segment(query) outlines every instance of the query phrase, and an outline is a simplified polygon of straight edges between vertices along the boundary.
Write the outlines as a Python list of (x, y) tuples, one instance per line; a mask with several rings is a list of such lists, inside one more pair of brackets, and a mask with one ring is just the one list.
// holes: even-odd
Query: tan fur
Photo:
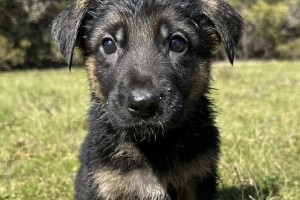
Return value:
[(90, 84), (91, 90), (96, 96), (97, 97), (104, 102), (104, 98), (101, 92), (101, 89), (100, 84), (98, 79), (95, 75), (96, 66), (95, 59), (93, 57), (89, 57), (85, 62), (85, 63), (87, 70), (89, 80)]
[[(210, 71), (209, 73), (210, 64), (208, 60), (207, 62), (203, 62), (197, 66), (196, 72), (192, 78), (194, 81), (193, 87), (189, 96), (189, 100), (190, 104), (194, 103), (199, 96), (207, 89), (207, 85), (209, 81), (209, 77)], [(193, 106), (192, 104), (191, 106)]]
[(159, 180), (150, 168), (140, 169), (134, 170), (127, 172), (122, 173), (121, 171), (117, 170), (102, 169), (97, 171), (94, 176), (94, 183), (98, 190), (98, 196), (110, 200), (128, 200), (132, 199), (145, 200), (166, 200), (168, 199), (166, 186), (159, 182)]
[(202, 2), (211, 8), (211, 10), (215, 12), (216, 10), (217, 12), (218, 6), (218, 2), (215, 0), (202, 0)]
[(79, 11), (83, 11), (81, 10), (86, 9), (90, 0), (76, 0), (76, 10)]
[[(141, 169), (132, 170), (128, 172), (121, 172), (120, 170), (104, 169), (100, 169), (93, 175), (94, 185), (98, 191), (98, 195), (109, 200), (126, 200), (130, 199), (149, 200), (167, 200), (170, 198), (167, 194), (167, 187), (170, 183), (176, 191), (180, 191), (178, 198), (184, 200), (194, 200), (196, 194), (195, 181), (205, 177), (211, 172), (211, 168), (215, 158), (209, 153), (187, 163), (180, 165), (172, 170), (163, 174), (157, 174), (149, 167), (145, 167)], [(132, 152), (136, 155), (136, 150), (131, 148), (131, 144), (125, 144), (127, 145), (118, 147), (119, 151), (114, 155), (119, 156)], [(129, 150), (124, 151), (124, 148)]]

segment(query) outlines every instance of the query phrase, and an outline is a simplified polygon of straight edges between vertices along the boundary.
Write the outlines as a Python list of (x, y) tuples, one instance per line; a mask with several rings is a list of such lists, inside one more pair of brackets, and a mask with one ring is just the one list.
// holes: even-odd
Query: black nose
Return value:
[(128, 100), (127, 104), (129, 112), (134, 115), (141, 118), (148, 118), (154, 116), (158, 109), (159, 105), (160, 97), (147, 90), (143, 89), (137, 89), (135, 90), (134, 90), (129, 93)]

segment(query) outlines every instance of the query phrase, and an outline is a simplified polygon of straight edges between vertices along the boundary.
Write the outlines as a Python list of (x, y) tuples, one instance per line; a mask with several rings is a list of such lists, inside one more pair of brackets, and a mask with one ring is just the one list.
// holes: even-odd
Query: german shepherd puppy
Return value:
[(219, 133), (215, 125), (211, 102), (208, 97), (210, 86), (210, 64), (214, 49), (221, 42), (224, 46), (230, 62), (234, 62), (234, 49), (241, 35), (243, 27), (241, 17), (226, 3), (220, 0), (77, 0), (72, 6), (62, 12), (53, 22), (52, 33), (57, 45), (71, 68), (72, 56), (74, 47), (76, 43), (83, 50), (91, 91), (91, 106), (89, 114), (89, 131), (83, 144), (80, 155), (81, 165), (75, 183), (75, 199), (80, 200), (209, 200), (216, 198), (217, 176), (217, 165), (219, 154)]

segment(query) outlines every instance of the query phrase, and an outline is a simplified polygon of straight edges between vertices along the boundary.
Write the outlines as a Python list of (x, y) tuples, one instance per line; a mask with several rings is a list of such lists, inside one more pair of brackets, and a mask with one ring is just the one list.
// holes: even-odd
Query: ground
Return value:
[[(224, 62), (213, 63), (213, 89), (211, 97), (215, 101), (217, 113), (217, 123), (220, 128), (222, 140), (222, 154), (219, 166), (220, 170), (220, 200), (226, 200), (230, 199), (235, 200), (245, 199), (254, 200), (291, 200), (300, 199), (300, 105), (300, 61), (289, 62), (285, 61), (237, 61), (233, 67)], [(72, 199), (73, 191), (73, 181), (78, 167), (77, 154), (87, 128), (86, 115), (89, 103), (89, 96), (87, 78), (84, 69), (74, 68), (71, 74), (67, 68), (60, 70), (33, 71), (0, 73), (0, 200), (9, 199), (47, 199), (51, 200)]]

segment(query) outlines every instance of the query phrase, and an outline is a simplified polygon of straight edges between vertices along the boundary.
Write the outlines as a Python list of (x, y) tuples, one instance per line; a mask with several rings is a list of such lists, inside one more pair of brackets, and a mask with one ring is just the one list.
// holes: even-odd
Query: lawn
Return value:
[[(221, 131), (222, 143), (222, 154), (220, 162), (220, 200), (238, 200), (242, 199), (257, 200), (300, 200), (300, 62), (271, 62), (250, 61), (252, 62), (238, 62), (232, 67), (226, 63), (215, 63), (213, 69), (214, 89), (211, 95), (214, 100), (218, 112), (217, 123)], [(77, 155), (87, 127), (86, 116), (89, 103), (89, 92), (85, 70), (78, 68), (73, 69), (71, 74), (67, 68), (62, 70), (32, 71), (5, 73), (0, 73), (0, 200), (9, 199), (15, 200), (20, 199), (30, 200), (39, 199), (55, 200), (64, 199), (72, 199), (73, 191), (73, 182), (78, 166)]]

